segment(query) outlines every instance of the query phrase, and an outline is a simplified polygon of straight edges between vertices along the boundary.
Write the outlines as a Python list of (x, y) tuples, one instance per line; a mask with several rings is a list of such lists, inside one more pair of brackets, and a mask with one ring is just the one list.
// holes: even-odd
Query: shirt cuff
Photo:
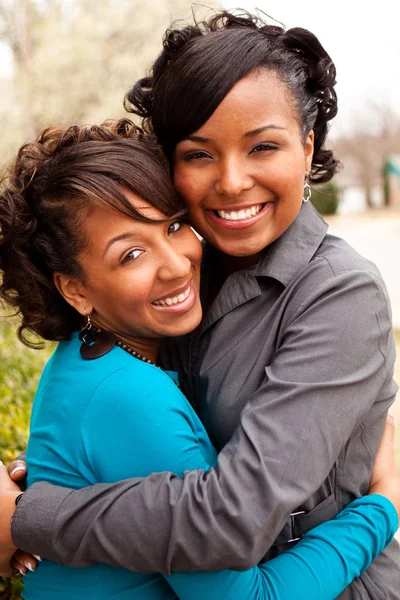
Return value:
[(54, 522), (64, 501), (70, 494), (72, 490), (56, 486), (50, 485), (44, 482), (39, 482), (32, 485), (23, 495), (19, 501), (11, 521), (11, 534), (14, 545), (28, 553), (37, 555), (58, 562), (60, 562), (55, 553), (52, 541)]

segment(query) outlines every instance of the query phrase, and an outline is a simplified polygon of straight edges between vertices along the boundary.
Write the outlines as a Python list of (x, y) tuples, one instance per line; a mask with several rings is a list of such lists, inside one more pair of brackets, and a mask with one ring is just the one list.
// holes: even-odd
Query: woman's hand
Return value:
[(12, 541), (11, 534), (11, 519), (14, 513), (15, 507), (15, 499), (21, 492), (17, 484), (12, 481), (9, 476), (6, 468), (0, 460), (0, 576), (11, 576), (14, 571), (11, 565), (11, 561), (16, 549)]
[(8, 473), (11, 479), (16, 482), (22, 482), (25, 484), (22, 486), (19, 484), (22, 489), (25, 489), (26, 469), (26, 464), (23, 460), (17, 459), (12, 462), (7, 468)]
[(395, 430), (394, 419), (392, 415), (388, 414), (383, 436), (379, 447), (371, 477), (369, 494), (376, 493), (387, 497), (393, 503), (396, 508), (400, 519), (400, 477), (396, 472), (394, 460), (394, 436)]

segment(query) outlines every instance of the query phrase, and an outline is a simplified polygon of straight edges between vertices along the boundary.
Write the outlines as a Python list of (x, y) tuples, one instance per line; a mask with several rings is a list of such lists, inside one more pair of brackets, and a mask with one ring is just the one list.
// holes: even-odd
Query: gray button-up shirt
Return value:
[[(188, 472), (183, 479), (166, 472), (110, 485), (101, 484), (73, 492), (36, 483), (19, 502), (12, 526), (16, 545), (72, 566), (82, 566), (97, 562), (107, 562), (140, 571), (215, 570), (227, 567), (242, 569), (257, 563), (271, 547), (292, 512), (303, 510), (310, 511), (333, 501), (339, 509), (368, 490), (371, 470), (388, 410), (398, 389), (392, 379), (395, 354), (388, 296), (377, 268), (341, 240), (327, 234), (326, 225), (310, 204), (305, 204), (292, 226), (266, 250), (258, 265), (230, 274), (198, 330), (169, 349), (169, 356), (182, 372), (185, 392), (195, 403), (214, 444), (221, 450), (217, 469)], [(394, 600), (400, 596), (400, 553), (395, 541), (340, 598)]]

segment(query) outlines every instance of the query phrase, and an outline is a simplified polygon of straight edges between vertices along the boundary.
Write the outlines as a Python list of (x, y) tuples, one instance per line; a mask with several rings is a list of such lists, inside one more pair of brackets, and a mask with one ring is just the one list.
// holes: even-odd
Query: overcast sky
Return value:
[[(324, 0), (259, 0), (255, 3), (248, 0), (239, 0), (241, 7), (251, 10), (257, 7), (281, 22), (287, 27), (298, 26), (304, 27), (316, 34), (336, 64), (337, 70), (337, 90), (339, 101), (339, 113), (337, 119), (337, 131), (345, 129), (365, 111), (369, 103), (387, 104), (400, 114), (400, 0), (381, 0), (374, 2), (355, 0), (338, 0), (331, 2)], [(224, 1), (225, 7), (232, 8), (232, 2)]]
[[(400, 0), (380, 0), (374, 4), (376, 9), (367, 8), (373, 4), (356, 0), (338, 0), (331, 2), (323, 0), (259, 0), (255, 3), (250, 0), (238, 0), (238, 5), (251, 11), (257, 7), (288, 27), (301, 26), (309, 29), (317, 35), (335, 62), (337, 69), (337, 91), (339, 99), (339, 113), (333, 133), (339, 133), (351, 128), (351, 124), (367, 111), (369, 104), (374, 103), (388, 105), (400, 115)], [(6, 49), (0, 45), (0, 74), (9, 74), (11, 62)], [(223, 1), (225, 7), (232, 8), (232, 1)], [(203, 0), (198, 4), (207, 5), (207, 1)]]

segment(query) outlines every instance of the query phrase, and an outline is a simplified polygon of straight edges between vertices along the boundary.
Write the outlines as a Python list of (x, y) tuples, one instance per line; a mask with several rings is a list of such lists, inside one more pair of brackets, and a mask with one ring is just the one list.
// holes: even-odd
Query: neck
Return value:
[(126, 344), (146, 359), (150, 359), (151, 362), (156, 363), (157, 356), (161, 342), (161, 338), (141, 338), (119, 331), (114, 328), (102, 323), (100, 319), (93, 317), (92, 322), (93, 326), (103, 330), (112, 332), (120, 341)]
[(220, 251), (219, 256), (220, 271), (222, 275), (225, 279), (231, 274), (237, 271), (257, 264), (260, 258), (260, 254), (252, 255), (251, 256), (237, 257), (225, 254)]
[(246, 257), (236, 257), (217, 251), (213, 261), (212, 275), (207, 292), (207, 296), (204, 300), (203, 310), (208, 311), (217, 296), (225, 281), (232, 273), (251, 266), (257, 263), (260, 257), (259, 254)]
[(156, 363), (158, 353), (161, 341), (160, 339), (146, 339), (136, 338), (115, 332), (114, 332), (120, 341), (125, 343), (143, 357), (150, 360), (151, 362)]

